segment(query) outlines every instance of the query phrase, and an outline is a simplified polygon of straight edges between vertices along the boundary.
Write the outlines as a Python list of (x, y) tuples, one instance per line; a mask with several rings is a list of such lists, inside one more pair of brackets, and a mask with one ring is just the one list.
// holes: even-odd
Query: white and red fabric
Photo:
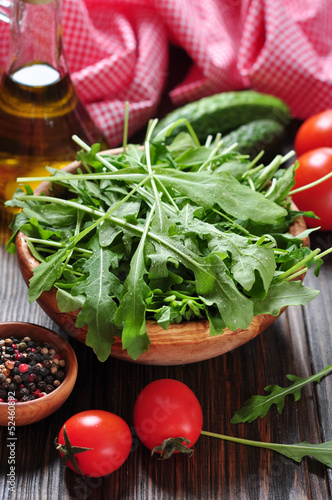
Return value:
[[(155, 114), (166, 83), (169, 66), (169, 44), (183, 48), (192, 62), (187, 75), (168, 95), (176, 106), (219, 92), (249, 88), (275, 95), (287, 102), (294, 117), (303, 119), (332, 105), (332, 0), (99, 0), (63, 0), (63, 40), (70, 72), (77, 91), (96, 123), (104, 132), (111, 146), (119, 145), (122, 139), (125, 101), (130, 102), (130, 134), (143, 127)], [(0, 21), (0, 63), (4, 63), (8, 51), (9, 25)]]

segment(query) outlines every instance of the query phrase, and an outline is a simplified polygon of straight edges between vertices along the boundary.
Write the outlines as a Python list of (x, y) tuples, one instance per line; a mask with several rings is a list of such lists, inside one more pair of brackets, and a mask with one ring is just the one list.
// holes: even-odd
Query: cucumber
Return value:
[[(235, 91), (225, 92), (205, 97), (187, 104), (174, 110), (161, 119), (155, 128), (154, 135), (161, 131), (163, 128), (181, 118), (186, 118), (190, 123), (194, 129), (200, 141), (204, 141), (209, 134), (214, 136), (218, 133), (226, 134), (242, 125), (257, 119), (265, 119), (269, 118), (285, 125), (290, 121), (290, 112), (288, 106), (280, 99), (274, 96), (250, 90), (245, 90), (241, 91)], [(180, 132), (186, 129), (185, 124), (175, 128), (170, 135), (171, 138)]]
[(226, 148), (237, 142), (237, 146), (236, 150), (244, 154), (248, 154), (250, 157), (254, 157), (262, 150), (268, 149), (278, 144), (284, 135), (285, 127), (282, 123), (272, 119), (258, 119), (240, 126), (234, 130), (222, 137), (223, 141), (222, 147)]

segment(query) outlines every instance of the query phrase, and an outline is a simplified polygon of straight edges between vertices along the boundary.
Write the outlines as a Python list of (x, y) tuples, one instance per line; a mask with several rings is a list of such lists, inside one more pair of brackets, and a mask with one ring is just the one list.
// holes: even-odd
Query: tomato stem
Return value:
[(84, 475), (77, 463), (75, 455), (92, 449), (91, 448), (72, 446), (66, 431), (66, 427), (64, 425), (63, 433), (65, 444), (60, 444), (55, 438), (54, 444), (56, 448), (62, 455), (62, 460), (65, 466), (69, 460), (78, 474)]
[(160, 453), (162, 459), (167, 459), (172, 456), (174, 452), (178, 452), (191, 455), (190, 456), (194, 453), (193, 449), (187, 448), (190, 442), (187, 438), (183, 437), (179, 437), (175, 438), (171, 437), (164, 440), (162, 444), (153, 448), (151, 455), (155, 453)]

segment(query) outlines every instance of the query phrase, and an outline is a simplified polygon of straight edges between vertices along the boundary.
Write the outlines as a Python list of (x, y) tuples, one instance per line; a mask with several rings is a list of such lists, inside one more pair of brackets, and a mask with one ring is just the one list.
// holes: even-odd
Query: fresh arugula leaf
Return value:
[(294, 382), (291, 386), (285, 388), (278, 385), (270, 385), (265, 387), (264, 391), (269, 394), (264, 396), (258, 395), (254, 395), (244, 403), (243, 407), (235, 413), (231, 420), (231, 423), (238, 423), (251, 422), (255, 420), (259, 417), (264, 418), (274, 403), (277, 407), (278, 412), (280, 415), (284, 407), (286, 395), (294, 395), (294, 401), (298, 401), (301, 396), (301, 389), (310, 383), (315, 382), (321, 382), (322, 377), (332, 372), (332, 365), (329, 365), (319, 372), (306, 378), (298, 377), (294, 375), (286, 375), (287, 379)]
[[(261, 194), (242, 184), (227, 172), (214, 173), (214, 174), (203, 172), (172, 172), (169, 170), (164, 173), (160, 170), (156, 169), (159, 178), (165, 186), (175, 189), (206, 209), (211, 209), (214, 205), (218, 206), (228, 214), (240, 219), (250, 219), (262, 224), (269, 224), (287, 215), (287, 211), (282, 207), (267, 199)], [(262, 204), (264, 204), (264, 210), (262, 210)]]
[(141, 238), (138, 246), (131, 260), (129, 273), (124, 282), (121, 297), (121, 303), (118, 309), (114, 320), (117, 325), (122, 326), (122, 343), (123, 349), (126, 349), (129, 355), (135, 360), (144, 352), (147, 351), (150, 342), (147, 334), (146, 325), (146, 300), (151, 293), (151, 291), (145, 281), (145, 277), (147, 273), (145, 265), (144, 248), (147, 235), (154, 209), (152, 209), (148, 217), (144, 232)]
[(86, 262), (82, 269), (88, 274), (85, 282), (79, 281), (74, 292), (75, 295), (85, 295), (85, 300), (83, 306), (77, 317), (76, 326), (79, 328), (87, 326), (86, 344), (92, 348), (100, 361), (105, 361), (109, 356), (111, 351), (111, 347), (114, 342), (114, 336), (119, 333), (117, 328), (114, 323), (115, 316), (117, 309), (117, 305), (113, 297), (120, 295), (122, 286), (119, 280), (110, 270), (110, 264), (112, 256), (112, 252), (108, 249), (101, 247), (98, 242), (98, 237), (96, 234), (91, 240), (89, 246), (94, 254)]
[(34, 269), (34, 273), (29, 282), (29, 302), (31, 303), (38, 299), (43, 291), (49, 291), (57, 280), (60, 278), (63, 270), (63, 262), (68, 256), (71, 250), (70, 246), (65, 248), (60, 249), (47, 260), (43, 262)]
[(289, 305), (304, 305), (311, 301), (318, 295), (319, 291), (302, 285), (301, 281), (283, 281), (279, 283), (272, 283), (265, 298), (261, 300), (253, 297), (254, 307), (254, 315), (265, 314), (270, 314), (273, 316), (278, 316), (283, 308)]

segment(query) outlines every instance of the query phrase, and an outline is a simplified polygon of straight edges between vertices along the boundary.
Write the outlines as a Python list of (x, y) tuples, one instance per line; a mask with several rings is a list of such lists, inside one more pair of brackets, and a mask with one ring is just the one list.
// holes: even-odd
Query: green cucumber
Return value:
[[(181, 118), (186, 118), (190, 123), (194, 129), (200, 141), (203, 143), (209, 134), (215, 136), (218, 132), (225, 134), (253, 120), (270, 118), (285, 125), (290, 121), (290, 112), (288, 106), (280, 99), (274, 96), (250, 90), (245, 90), (241, 91), (235, 91), (225, 92), (205, 97), (187, 104), (174, 110), (161, 119), (155, 128), (154, 135), (158, 133), (165, 127)], [(173, 137), (181, 131), (185, 130), (185, 125), (181, 125), (173, 130), (169, 137)]]
[(272, 119), (258, 119), (243, 125), (234, 130), (222, 137), (223, 141), (222, 147), (226, 148), (237, 142), (237, 151), (241, 152), (241, 153), (250, 155), (250, 157), (254, 157), (262, 150), (266, 150), (279, 143), (283, 136), (286, 127), (281, 123)]

